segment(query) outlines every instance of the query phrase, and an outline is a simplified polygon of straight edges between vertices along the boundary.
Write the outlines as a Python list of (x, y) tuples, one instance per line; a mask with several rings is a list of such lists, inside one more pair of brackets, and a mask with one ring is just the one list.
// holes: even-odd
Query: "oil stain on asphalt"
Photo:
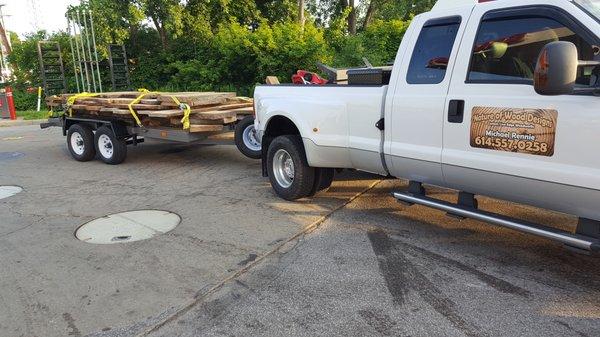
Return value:
[(396, 305), (402, 305), (405, 301), (407, 295), (409, 291), (413, 290), (436, 311), (443, 316), (456, 328), (468, 336), (484, 336), (484, 333), (477, 327), (463, 319), (456, 308), (455, 303), (444, 295), (426, 276), (419, 272), (416, 266), (412, 264), (398, 248), (398, 242), (390, 238), (387, 233), (381, 230), (372, 230), (367, 233), (373, 249), (377, 257), (379, 268), (385, 280), (388, 289), (393, 298)]

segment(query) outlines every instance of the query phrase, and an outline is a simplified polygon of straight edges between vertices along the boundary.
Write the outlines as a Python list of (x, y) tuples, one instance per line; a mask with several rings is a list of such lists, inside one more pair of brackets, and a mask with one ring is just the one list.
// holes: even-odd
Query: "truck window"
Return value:
[(430, 20), (423, 27), (416, 43), (409, 66), (407, 77), (407, 83), (412, 84), (439, 84), (444, 80), (449, 60), (461, 21), (460, 17), (451, 17), (453, 18)]
[[(496, 19), (482, 22), (480, 26), (474, 46), (468, 77), (468, 82), (483, 83), (510, 83), (533, 84), (533, 76), (538, 57), (543, 47), (550, 42), (559, 41), (568, 41), (574, 43), (578, 48), (580, 60), (593, 60), (598, 52), (597, 47), (587, 42), (568, 27), (551, 18), (543, 17), (523, 17), (519, 18)], [(593, 69), (581, 68), (576, 83), (585, 86), (590, 85)]]

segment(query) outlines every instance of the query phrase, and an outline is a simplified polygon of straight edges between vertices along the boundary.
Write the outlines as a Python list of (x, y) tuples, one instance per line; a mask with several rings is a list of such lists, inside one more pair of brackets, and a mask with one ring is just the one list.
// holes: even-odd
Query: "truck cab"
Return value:
[[(291, 200), (312, 195), (330, 184), (332, 168), (350, 168), (406, 179), (412, 182), (412, 194), (424, 194), (421, 184), (430, 184), (458, 190), (464, 198), (457, 206), (476, 208), (475, 195), (484, 195), (576, 215), (600, 237), (600, 142), (597, 134), (600, 130), (599, 102), (600, 84), (600, 0), (535, 0), (457, 1), (441, 0), (430, 11), (414, 18), (399, 47), (389, 82), (367, 86), (351, 82), (347, 85), (315, 86), (261, 86), (256, 89), (256, 128), (262, 138), (264, 170), (278, 195)], [(282, 136), (299, 147), (298, 152), (276, 157), (275, 152), (293, 144), (281, 144)], [(287, 184), (280, 184), (288, 177)]]

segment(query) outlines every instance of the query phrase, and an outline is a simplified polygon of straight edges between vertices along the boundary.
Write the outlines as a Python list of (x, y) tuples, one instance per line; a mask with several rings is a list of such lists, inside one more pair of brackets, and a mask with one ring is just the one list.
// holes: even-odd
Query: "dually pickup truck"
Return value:
[[(392, 67), (358, 69), (354, 76), (348, 71), (348, 85), (265, 85), (255, 90), (256, 128), (262, 144), (263, 175), (268, 176), (277, 195), (288, 200), (309, 197), (331, 185), (335, 169), (346, 168), (406, 179), (410, 182), (408, 190), (393, 194), (403, 203), (429, 206), (459, 217), (476, 219), (556, 240), (579, 252), (600, 251), (600, 0), (440, 0), (430, 12), (415, 17), (405, 34)], [(580, 219), (575, 234), (484, 211), (478, 208), (476, 195), (483, 195), (575, 215)], [(459, 191), (457, 204), (427, 197), (423, 184), (441, 186)]]

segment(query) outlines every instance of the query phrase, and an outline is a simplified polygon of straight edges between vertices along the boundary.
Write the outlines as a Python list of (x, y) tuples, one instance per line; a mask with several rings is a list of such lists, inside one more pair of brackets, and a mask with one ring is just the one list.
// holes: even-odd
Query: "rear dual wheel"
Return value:
[(328, 188), (331, 184), (334, 172), (333, 169), (314, 168), (309, 166), (307, 162), (303, 144), (300, 136), (290, 135), (276, 137), (270, 144), (267, 156), (267, 163), (269, 176), (271, 184), (277, 195), (283, 199), (291, 201), (312, 196), (319, 192)]

